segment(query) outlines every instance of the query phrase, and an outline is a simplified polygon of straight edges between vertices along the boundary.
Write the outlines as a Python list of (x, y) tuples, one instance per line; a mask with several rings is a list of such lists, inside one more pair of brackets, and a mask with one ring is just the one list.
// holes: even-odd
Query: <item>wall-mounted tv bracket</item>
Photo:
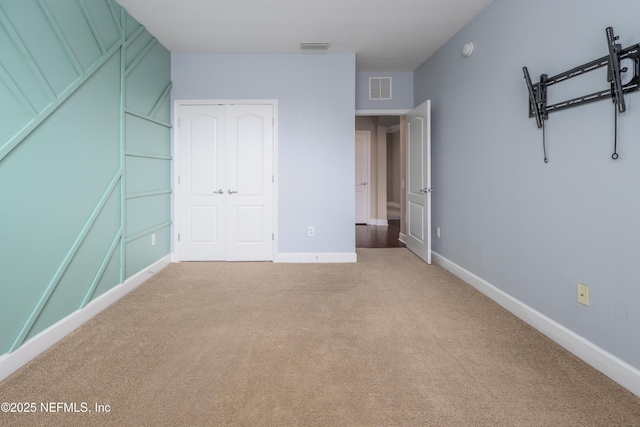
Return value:
[[(606, 32), (609, 53), (608, 55), (559, 74), (552, 77), (542, 74), (539, 81), (534, 84), (530, 77), (527, 67), (522, 67), (529, 95), (529, 117), (535, 117), (538, 128), (542, 128), (543, 134), (543, 142), (544, 162), (547, 163), (544, 121), (548, 119), (549, 113), (611, 97), (614, 104), (615, 123), (614, 136), (614, 151), (612, 155), (613, 160), (618, 159), (617, 146), (617, 126), (618, 114), (627, 111), (623, 95), (640, 89), (640, 43), (623, 49), (620, 44), (615, 43), (618, 37), (614, 35), (612, 27), (607, 27)], [(608, 67), (607, 79), (611, 88), (547, 106), (547, 87), (605, 66)]]

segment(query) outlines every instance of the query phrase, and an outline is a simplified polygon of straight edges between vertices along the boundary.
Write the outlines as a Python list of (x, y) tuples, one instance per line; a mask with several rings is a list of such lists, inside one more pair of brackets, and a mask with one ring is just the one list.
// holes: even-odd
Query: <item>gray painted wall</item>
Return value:
[[(295, 54), (172, 54), (173, 99), (277, 99), (279, 127), (278, 144), (278, 253), (355, 253), (355, 195), (354, 190), (355, 168), (354, 120), (355, 112), (355, 54), (308, 55)], [(307, 236), (307, 226), (315, 226), (316, 237), (311, 238)]]
[[(355, 91), (356, 97), (356, 110), (394, 110), (396, 109), (405, 110), (413, 108), (413, 99), (414, 95), (413, 82), (413, 72), (356, 72), (356, 87)], [(392, 100), (369, 100), (369, 77), (392, 77)]]
[[(546, 124), (550, 163), (543, 163), (542, 136), (533, 119), (528, 119), (528, 100), (521, 67), (526, 65), (536, 80), (543, 73), (553, 75), (608, 54), (604, 28), (612, 25), (624, 48), (640, 41), (640, 2), (629, 0), (592, 1), (574, 0), (496, 0), (415, 72), (415, 104), (430, 98), (433, 102), (433, 226), (441, 227), (442, 237), (434, 240), (432, 249), (631, 365), (640, 369), (640, 285), (636, 264), (640, 248), (640, 92), (626, 96), (628, 111), (619, 118), (619, 160), (613, 162), (613, 104), (608, 100), (552, 114)], [(572, 92), (577, 96), (608, 87), (604, 73), (551, 87), (549, 96), (559, 98)], [(576, 303), (576, 284), (580, 282), (590, 286), (591, 307)], [(470, 40), (475, 44), (474, 55), (467, 59), (461, 56), (462, 45)]]

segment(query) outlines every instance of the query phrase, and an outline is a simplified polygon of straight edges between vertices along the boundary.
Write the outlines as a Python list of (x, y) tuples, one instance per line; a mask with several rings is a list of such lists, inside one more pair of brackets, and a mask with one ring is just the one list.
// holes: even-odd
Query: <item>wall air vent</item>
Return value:
[(328, 50), (330, 45), (330, 43), (326, 42), (303, 42), (301, 43), (300, 44), (300, 49), (303, 50), (311, 50), (315, 51), (320, 50)]
[(392, 77), (369, 77), (369, 100), (392, 100)]

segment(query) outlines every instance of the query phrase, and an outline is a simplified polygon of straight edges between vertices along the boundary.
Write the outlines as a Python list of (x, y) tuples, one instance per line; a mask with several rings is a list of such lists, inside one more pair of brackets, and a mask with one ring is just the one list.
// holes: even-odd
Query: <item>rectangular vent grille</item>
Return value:
[(326, 42), (304, 42), (300, 43), (300, 49), (303, 50), (328, 50), (330, 46), (330, 43)]
[(392, 100), (392, 81), (391, 77), (369, 77), (369, 100)]

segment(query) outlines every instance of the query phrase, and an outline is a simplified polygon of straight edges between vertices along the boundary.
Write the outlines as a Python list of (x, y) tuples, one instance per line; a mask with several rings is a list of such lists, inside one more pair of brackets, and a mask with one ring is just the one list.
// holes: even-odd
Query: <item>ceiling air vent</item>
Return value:
[(369, 77), (369, 100), (392, 100), (392, 89), (391, 91), (392, 84), (391, 77)]
[(304, 42), (300, 43), (300, 49), (303, 50), (328, 50), (330, 46), (330, 43), (326, 42)]

